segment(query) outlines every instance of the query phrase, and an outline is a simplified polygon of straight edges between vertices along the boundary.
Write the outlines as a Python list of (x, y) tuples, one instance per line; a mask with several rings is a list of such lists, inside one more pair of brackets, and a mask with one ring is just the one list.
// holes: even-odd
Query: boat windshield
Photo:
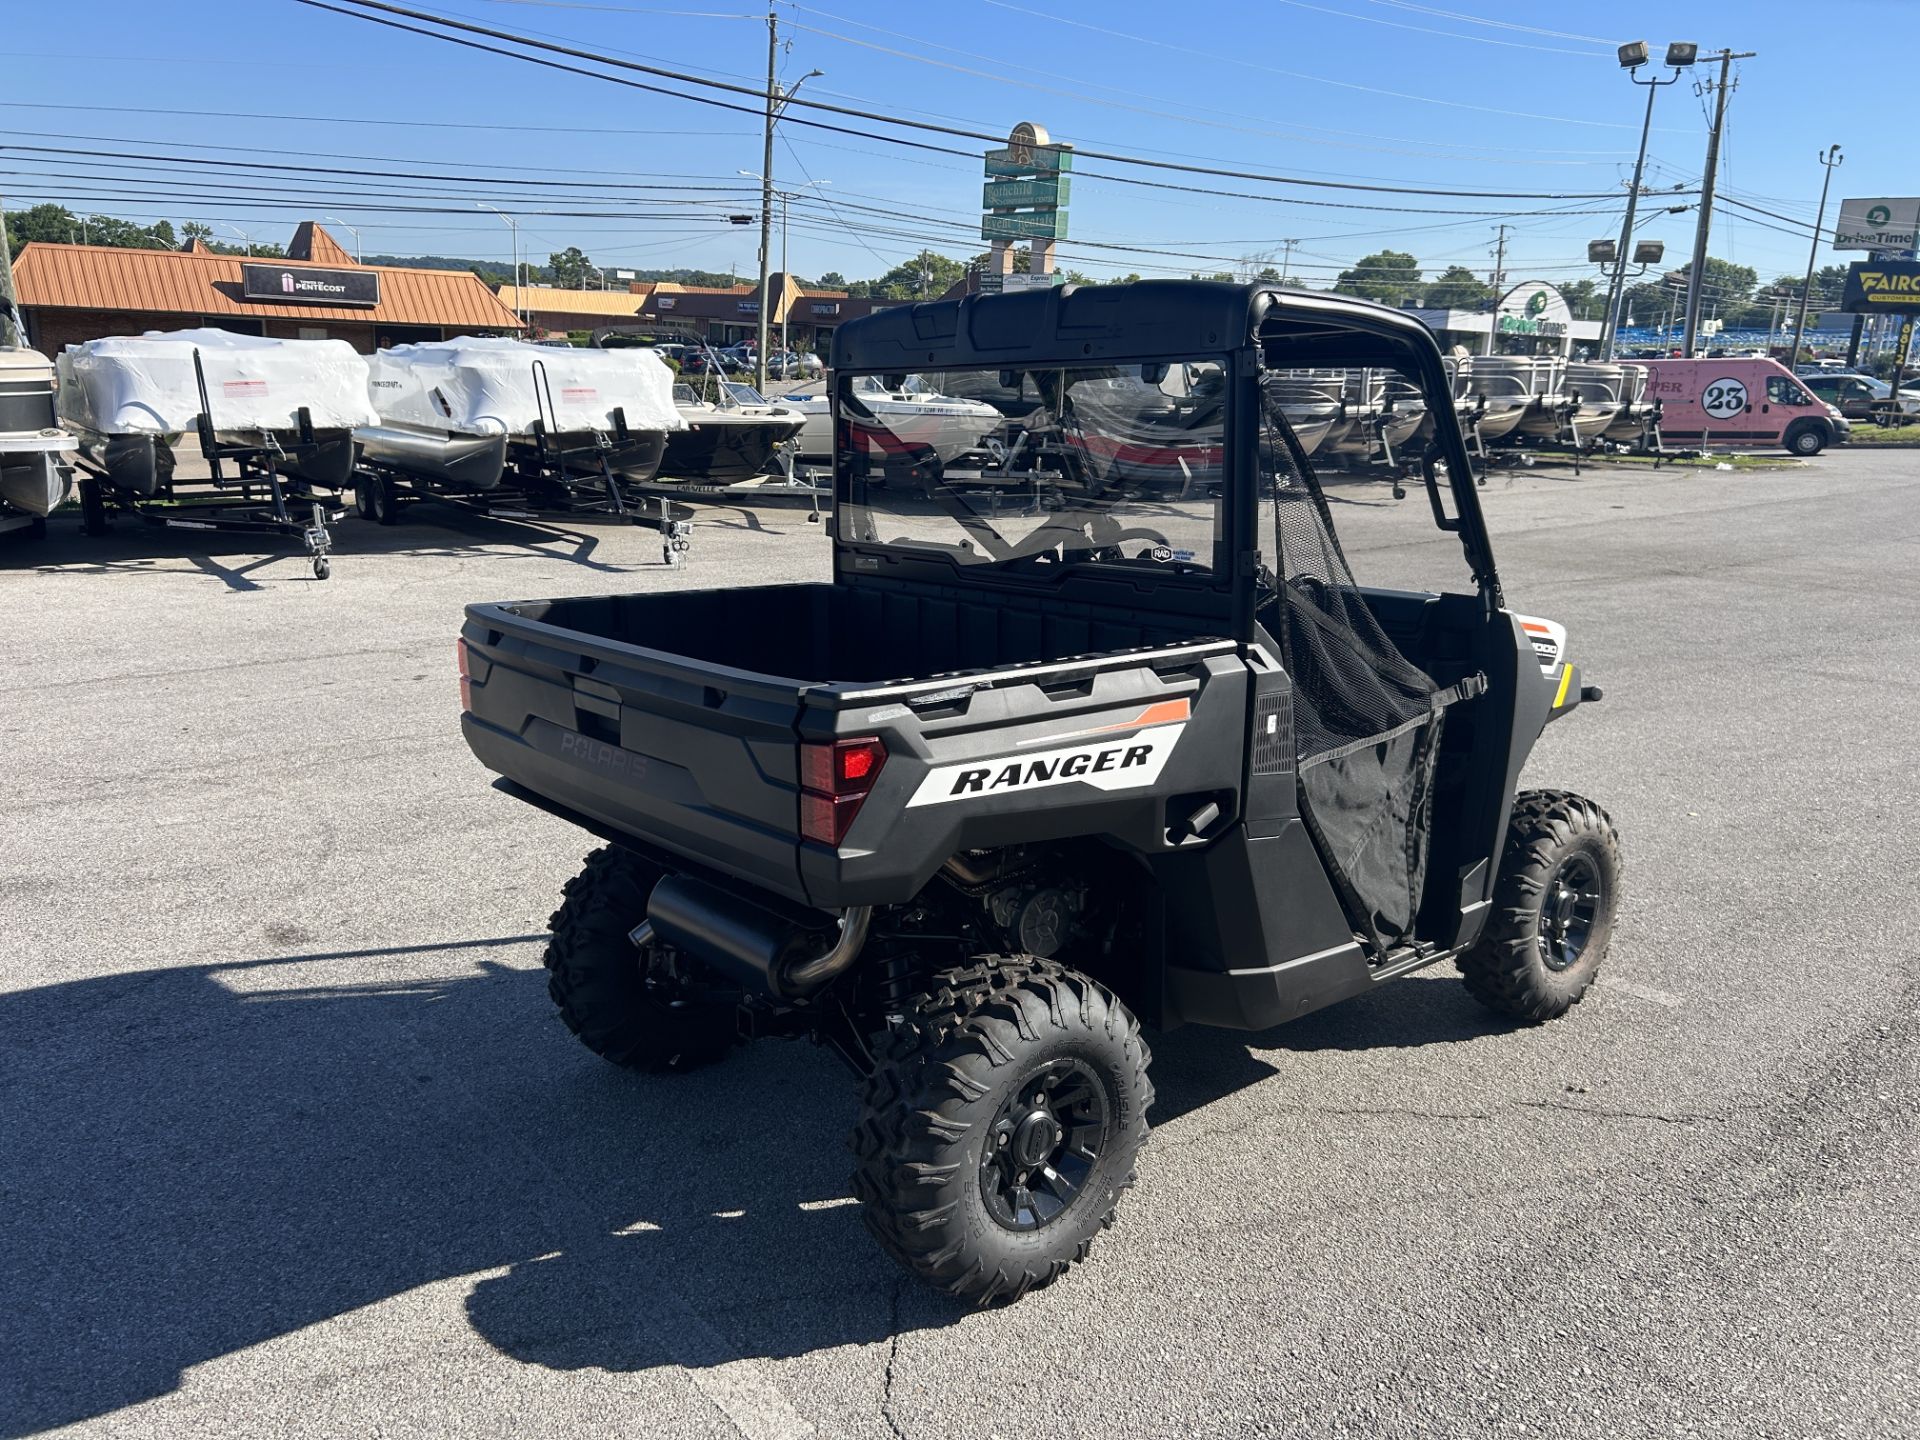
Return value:
[(904, 389), (905, 375), (841, 376), (836, 441), (842, 539), (940, 555), (958, 565), (1003, 565), (1039, 575), (1087, 565), (1144, 567), (1164, 573), (1204, 575), (1225, 567), (1223, 506), (1226, 424), (1224, 371), (1216, 361), (1097, 366), (1018, 371), (949, 371), (923, 380), (931, 392), (1033, 397), (1015, 415), (985, 405), (932, 409), (871, 403)]
[(726, 382), (723, 387), (731, 404), (738, 406), (763, 406), (768, 403), (752, 385), (735, 382)]

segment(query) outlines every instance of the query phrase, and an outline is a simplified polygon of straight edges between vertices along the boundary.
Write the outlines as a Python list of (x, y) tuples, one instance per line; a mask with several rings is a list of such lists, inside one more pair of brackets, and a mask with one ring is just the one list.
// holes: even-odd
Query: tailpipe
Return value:
[(649, 897), (646, 920), (632, 935), (638, 945), (655, 939), (682, 950), (739, 983), (782, 1001), (801, 1001), (838, 978), (859, 958), (871, 926), (871, 906), (850, 907), (837, 917), (827, 912), (769, 904), (681, 874), (663, 877)]

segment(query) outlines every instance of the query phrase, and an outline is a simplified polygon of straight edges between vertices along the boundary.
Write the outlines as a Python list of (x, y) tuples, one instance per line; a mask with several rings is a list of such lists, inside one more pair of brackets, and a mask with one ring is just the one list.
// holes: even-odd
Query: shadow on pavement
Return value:
[(550, 1012), (542, 972), (486, 961), (452, 979), (418, 978), (410, 952), (523, 945), (534, 937), (137, 972), (0, 995), (5, 1144), (0, 1167), (0, 1434), (16, 1436), (101, 1415), (176, 1389), (186, 1369), (438, 1281), (473, 1277), (468, 1320), (499, 1351), (542, 1366), (631, 1370), (796, 1354), (954, 1322), (963, 1312), (932, 1294), (902, 1304), (899, 1270), (869, 1241), (846, 1194), (853, 1089), (837, 1061), (803, 1046), (759, 1045), (692, 1077), (630, 1076), (583, 1052)]

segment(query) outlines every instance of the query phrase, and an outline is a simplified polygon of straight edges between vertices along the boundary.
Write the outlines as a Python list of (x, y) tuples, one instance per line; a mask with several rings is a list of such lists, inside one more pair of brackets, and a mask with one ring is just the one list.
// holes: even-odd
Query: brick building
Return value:
[(298, 226), (285, 260), (216, 254), (197, 241), (183, 250), (146, 250), (30, 242), (13, 264), (18, 303), (30, 343), (45, 353), (104, 336), (205, 327), (279, 338), (340, 338), (367, 354), (377, 347), (468, 334), (517, 334), (520, 322), (471, 272), (360, 265), (319, 226), (309, 221)]

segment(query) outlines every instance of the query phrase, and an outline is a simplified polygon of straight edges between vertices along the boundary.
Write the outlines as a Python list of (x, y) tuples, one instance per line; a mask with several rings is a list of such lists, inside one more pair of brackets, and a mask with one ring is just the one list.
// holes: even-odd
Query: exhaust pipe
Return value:
[[(684, 875), (670, 875), (656, 885), (648, 902), (647, 919), (630, 934), (636, 946), (656, 939), (686, 951), (736, 981), (780, 1001), (800, 1001), (838, 978), (858, 959), (870, 931), (871, 906), (850, 907), (837, 918), (824, 911), (795, 910), (782, 914), (760, 903)], [(823, 943), (822, 931), (837, 924), (837, 934)]]

